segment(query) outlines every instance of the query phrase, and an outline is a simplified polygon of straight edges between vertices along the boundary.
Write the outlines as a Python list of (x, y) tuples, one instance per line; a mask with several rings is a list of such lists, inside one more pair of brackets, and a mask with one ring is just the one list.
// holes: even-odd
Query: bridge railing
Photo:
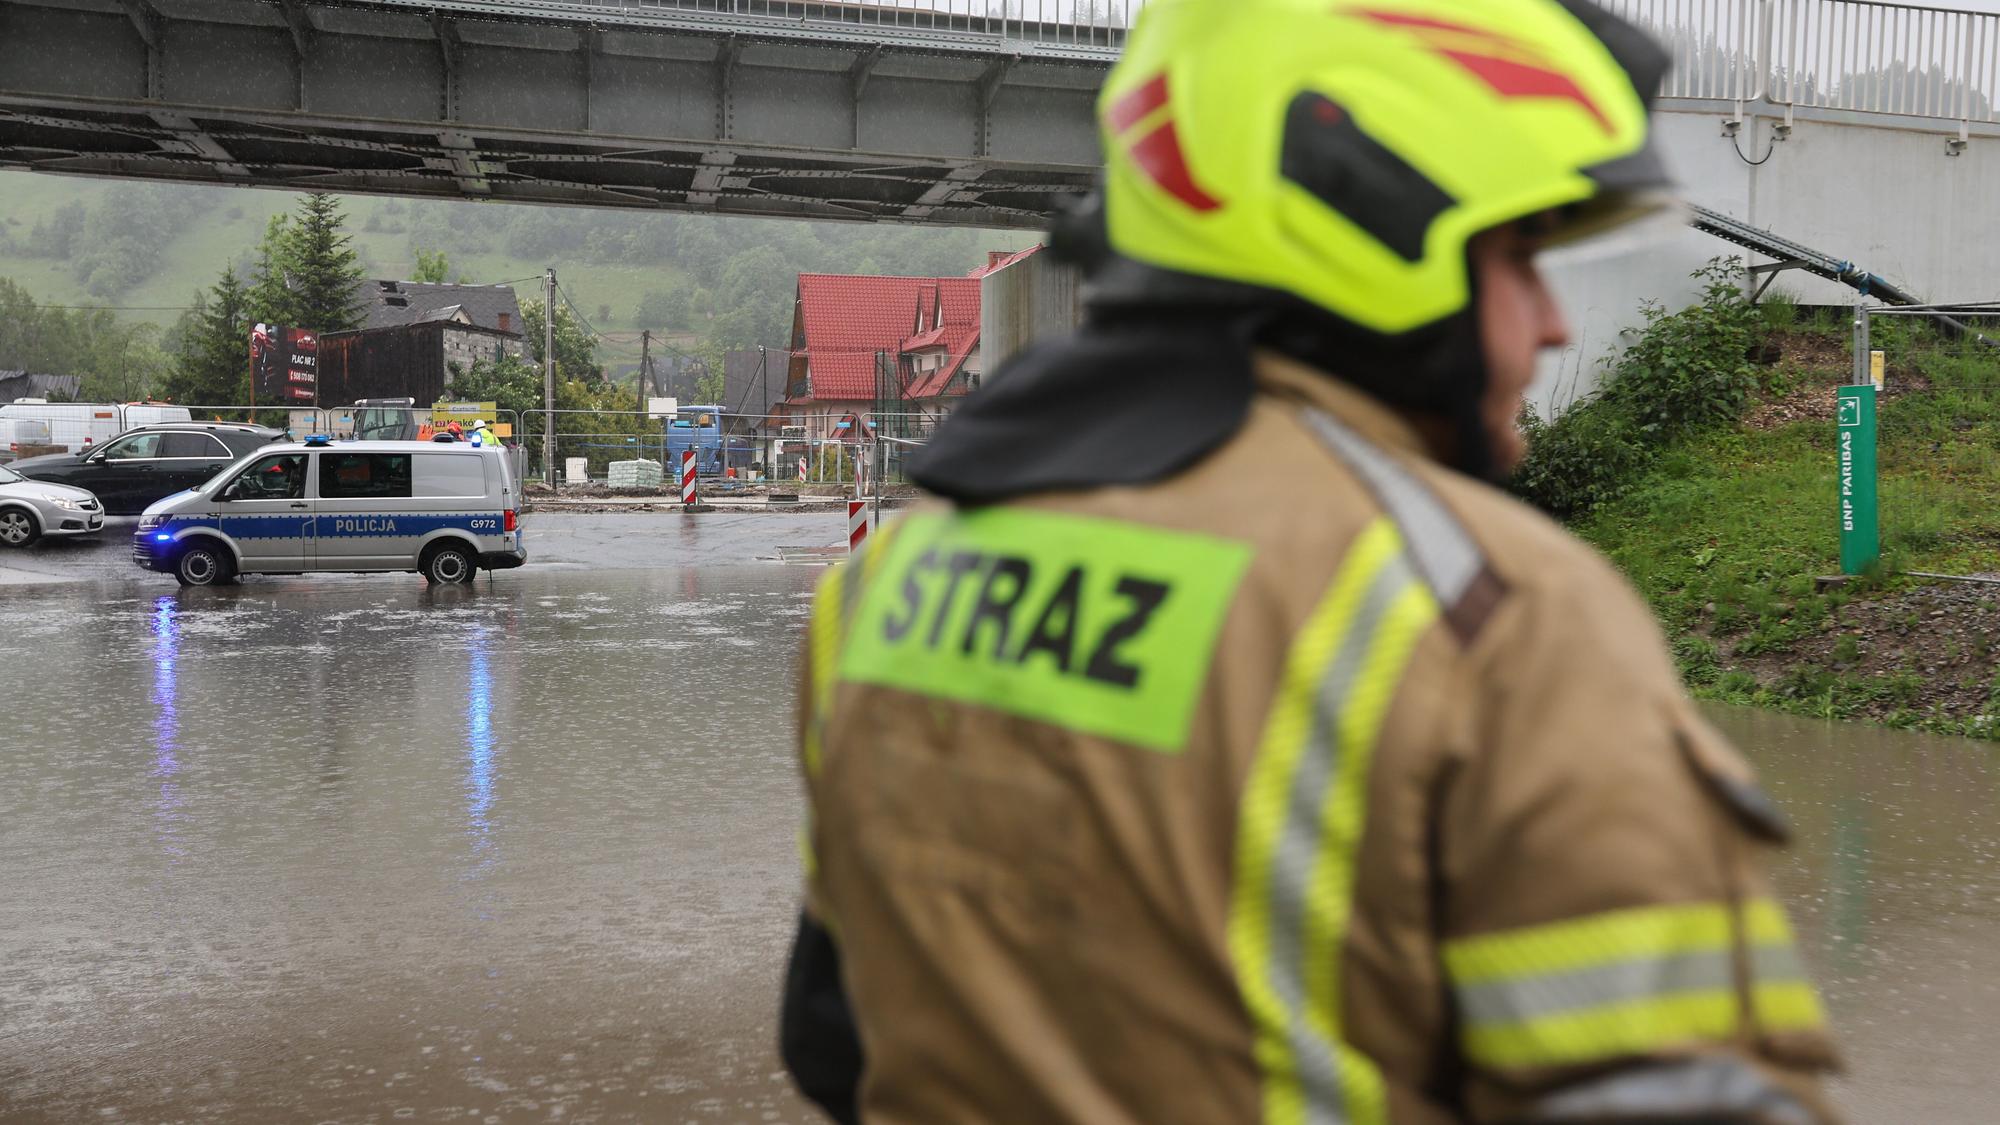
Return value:
[(1971, 121), (1996, 121), (1994, 94), (2000, 87), (2000, 14), (1910, 6), (1864, 0), (1771, 0), (1781, 32), (1779, 53), (1771, 60), (1773, 103), (1792, 108), (1801, 106), (1858, 112)]
[(829, 32), (910, 31), (992, 39), (1002, 44), (1037, 47), (1118, 49), (1146, 0), (837, 0), (593, 0), (605, 6), (693, 13), (764, 21), (775, 20), (822, 28)]
[(1785, 109), (1788, 126), (1798, 107), (1958, 122), (1962, 139), (1970, 122), (2000, 122), (2000, 13), (1911, 5), (1875, 0), (1603, 0), (1608, 8), (1652, 31), (1670, 50), (1674, 64), (1662, 91), (1662, 97), (1730, 101), (1738, 106), (1759, 102)]

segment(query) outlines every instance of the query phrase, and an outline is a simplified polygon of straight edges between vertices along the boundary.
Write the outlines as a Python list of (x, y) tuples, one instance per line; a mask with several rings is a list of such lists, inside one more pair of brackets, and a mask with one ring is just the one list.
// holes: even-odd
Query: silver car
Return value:
[(31, 479), (0, 465), (0, 547), (21, 548), (31, 545), (43, 536), (73, 536), (102, 532), (105, 516), (101, 505), (92, 492), (79, 488)]

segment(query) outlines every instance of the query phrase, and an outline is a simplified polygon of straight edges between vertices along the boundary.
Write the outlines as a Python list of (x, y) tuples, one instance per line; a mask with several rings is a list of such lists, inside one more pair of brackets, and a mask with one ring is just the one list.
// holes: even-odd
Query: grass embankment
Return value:
[(1834, 390), (1850, 371), (1846, 318), (1835, 314), (1795, 323), (1780, 304), (1775, 324), (1757, 329), (1764, 358), (1778, 361), (1758, 370), (1751, 405), (1739, 422), (1689, 435), (1659, 450), (1630, 484), (1571, 525), (1618, 564), (1653, 606), (1671, 638), (1685, 678), (1698, 696), (1831, 718), (1864, 719), (1947, 733), (2000, 737), (1991, 716), (2000, 716), (2000, 586), (1932, 582), (1906, 577), (1907, 570), (1990, 577), (2000, 571), (2000, 349), (1947, 338), (1923, 323), (1878, 320), (1875, 343), (1889, 353), (1888, 391), (1878, 409), (1883, 563), (1877, 574), (1818, 593), (1814, 578), (1838, 572)]

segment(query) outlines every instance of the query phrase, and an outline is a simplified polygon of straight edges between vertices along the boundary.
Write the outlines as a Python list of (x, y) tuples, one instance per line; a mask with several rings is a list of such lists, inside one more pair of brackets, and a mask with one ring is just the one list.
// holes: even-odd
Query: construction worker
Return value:
[(782, 1053), (803, 1091), (843, 1122), (1819, 1122), (1833, 1120), (1817, 1078), (1834, 1060), (1820, 1005), (1761, 866), (1786, 829), (1739, 756), (1688, 703), (1651, 615), (1604, 559), (1490, 485), (1523, 455), (1515, 420), (1539, 352), (1566, 339), (1536, 254), (1670, 202), (1667, 174), (1648, 141), (1648, 107), (1666, 60), (1650, 39), (1580, 0), (1176, 0), (1147, 6), (1099, 100), (1107, 166), (1087, 328), (1028, 351), (962, 407), (911, 469), (945, 503), (908, 514), (822, 583), (808, 630), (801, 715), (807, 897), (784, 991)]

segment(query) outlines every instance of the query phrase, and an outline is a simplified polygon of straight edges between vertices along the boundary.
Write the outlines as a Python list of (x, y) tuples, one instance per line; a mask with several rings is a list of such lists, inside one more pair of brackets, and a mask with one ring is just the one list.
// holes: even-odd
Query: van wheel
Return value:
[(472, 557), (464, 548), (452, 544), (432, 549), (422, 565), (422, 572), (427, 582), (434, 585), (468, 584), (473, 581), (476, 569)]
[(25, 510), (14, 508), (0, 510), (0, 546), (12, 548), (26, 548), (40, 539), (40, 529), (34, 516)]
[(233, 581), (234, 569), (226, 553), (217, 547), (202, 543), (197, 543), (186, 548), (176, 561), (175, 576), (183, 587), (201, 587), (227, 584)]

